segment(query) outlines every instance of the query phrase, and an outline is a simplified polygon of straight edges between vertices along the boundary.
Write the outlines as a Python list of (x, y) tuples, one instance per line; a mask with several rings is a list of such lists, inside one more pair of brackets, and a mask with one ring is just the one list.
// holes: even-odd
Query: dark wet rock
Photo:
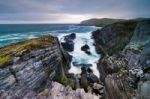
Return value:
[(145, 66), (142, 68), (144, 73), (148, 73), (146, 72), (150, 71), (150, 66)]
[(90, 48), (86, 43), (85, 45), (81, 47), (82, 52), (83, 51), (86, 51), (90, 49)]
[(64, 37), (64, 40), (67, 42), (74, 40), (76, 38), (76, 34), (75, 33), (71, 33), (73, 34), (70, 34)]
[(93, 70), (89, 68), (87, 68), (87, 72), (89, 73), (93, 73)]
[(89, 52), (90, 48), (86, 43), (85, 45), (81, 47), (81, 51), (84, 51), (86, 54), (91, 55), (91, 54), (90, 50)]
[(76, 38), (76, 34), (74, 33), (71, 34), (66, 36), (64, 36), (64, 41), (66, 42), (61, 42), (61, 44), (66, 51), (72, 52), (74, 49), (74, 44), (73, 40)]
[(74, 49), (74, 42), (73, 41), (69, 41), (64, 43), (63, 41), (61, 44), (66, 51), (72, 52)]
[(81, 78), (83, 75), (86, 75), (87, 79), (89, 83), (98, 83), (99, 81), (98, 77), (97, 76), (93, 74), (93, 72), (90, 68), (86, 67), (82, 67), (81, 70), (82, 70), (81, 74)]
[(97, 76), (92, 73), (91, 72), (88, 76), (88, 79), (90, 83), (99, 82), (99, 80)]
[(88, 76), (88, 81), (91, 83), (98, 83), (99, 81), (98, 77), (92, 73), (94, 72), (89, 68), (87, 68)]
[[(81, 74), (80, 83), (81, 88), (85, 88), (83, 89), (87, 92), (92, 92), (96, 94), (97, 95), (101, 95), (105, 92), (103, 92), (104, 88), (103, 90), (103, 86), (99, 81), (99, 80), (97, 76), (93, 74), (93, 72), (90, 68), (86, 67), (82, 67), (81, 70), (82, 70)], [(101, 97), (103, 97), (102, 95)]]
[(88, 72), (87, 71), (87, 67), (81, 67), (81, 77), (82, 75), (82, 74), (86, 74), (86, 76)]

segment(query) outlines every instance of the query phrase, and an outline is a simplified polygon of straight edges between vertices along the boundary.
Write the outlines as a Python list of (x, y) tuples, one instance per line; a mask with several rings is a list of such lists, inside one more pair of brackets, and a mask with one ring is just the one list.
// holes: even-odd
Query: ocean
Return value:
[[(75, 24), (0, 24), (0, 46), (10, 45), (9, 44), (26, 40), (39, 37), (43, 35), (51, 35), (56, 36), (59, 38), (60, 42), (63, 42), (61, 38), (63, 38), (63, 36), (73, 33), (77, 34), (76, 35), (76, 39), (74, 41), (74, 50), (73, 52), (69, 52), (69, 54), (73, 56), (72, 62), (71, 64), (71, 68), (69, 71), (70, 73), (79, 74), (81, 73), (81, 66), (76, 66), (73, 64), (74, 62), (78, 64), (90, 64), (93, 66), (89, 67), (93, 70), (94, 74), (98, 76), (99, 78), (99, 73), (97, 69), (97, 62), (101, 56), (96, 53), (95, 48), (93, 45), (93, 39), (91, 39), (91, 32), (94, 31), (100, 27), (90, 26), (82, 26)], [(89, 45), (90, 49), (91, 55), (86, 54), (85, 52), (81, 51), (81, 47), (86, 44)]]
[(60, 35), (58, 34), (67, 33), (65, 34), (70, 33), (83, 33), (90, 32), (96, 29), (94, 28), (96, 27), (88, 26), (82, 26), (71, 24), (0, 24), (0, 46), (8, 45), (8, 44), (21, 41), (33, 38), (39, 37), (43, 35), (47, 35), (50, 34), (56, 36)]

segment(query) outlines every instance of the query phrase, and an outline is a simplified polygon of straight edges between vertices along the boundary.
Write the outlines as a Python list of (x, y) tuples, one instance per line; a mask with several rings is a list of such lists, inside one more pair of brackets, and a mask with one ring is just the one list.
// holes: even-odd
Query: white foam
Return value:
[(81, 67), (72, 66), (74, 65), (71, 63), (71, 69), (70, 67), (69, 73), (78, 74), (82, 73), (81, 72)]
[(28, 39), (38, 38), (34, 35), (30, 35), (29, 34)]
[[(93, 45), (93, 39), (91, 39), (91, 33), (89, 32), (87, 33), (76, 33), (76, 39), (74, 41), (75, 45), (74, 46), (74, 50), (73, 52), (69, 52), (69, 54), (73, 56), (72, 62), (78, 62), (80, 64), (92, 64), (92, 67), (90, 67), (93, 71), (93, 72), (97, 77), (101, 77), (100, 76), (99, 72), (97, 68), (97, 63), (100, 57), (101, 56), (97, 54), (95, 50), (95, 47)], [(71, 62), (71, 67), (69, 71), (69, 73), (80, 74), (81, 72), (81, 67), (78, 67), (74, 66)], [(85, 52), (81, 51), (81, 47), (86, 44), (87, 44), (90, 48), (90, 53), (91, 51), (92, 55), (87, 55)], [(61, 42), (63, 42), (65, 41), (61, 38), (64, 36), (69, 34), (60, 34), (58, 37)]]

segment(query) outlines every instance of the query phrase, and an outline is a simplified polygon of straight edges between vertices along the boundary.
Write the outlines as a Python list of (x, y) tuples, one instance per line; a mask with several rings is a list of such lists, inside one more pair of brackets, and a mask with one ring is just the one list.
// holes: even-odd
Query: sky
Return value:
[(150, 0), (0, 0), (0, 23), (78, 23), (84, 20), (92, 18), (126, 18), (124, 19), (143, 17), (149, 18), (150, 16)]

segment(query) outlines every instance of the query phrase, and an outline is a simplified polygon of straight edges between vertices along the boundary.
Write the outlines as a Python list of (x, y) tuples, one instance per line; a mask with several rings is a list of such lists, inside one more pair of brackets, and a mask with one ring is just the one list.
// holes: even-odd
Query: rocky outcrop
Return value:
[[(72, 90), (72, 88), (68, 86), (66, 87), (59, 83), (55, 82), (51, 82), (51, 87), (47, 87), (46, 89), (39, 93), (38, 93), (34, 91), (30, 90), (20, 99), (99, 99), (99, 97), (90, 93), (86, 93), (83, 89), (80, 89)], [(5, 97), (8, 96), (8, 93), (3, 93), (5, 92), (1, 93), (0, 94), (3, 98), (7, 98)]]
[(61, 42), (61, 44), (66, 51), (72, 52), (74, 49), (74, 44), (73, 40), (76, 38), (76, 34), (75, 33), (71, 33), (73, 34), (70, 34), (66, 36), (64, 36), (64, 41), (66, 42)]
[(149, 20), (143, 21), (137, 21), (134, 20), (130, 21), (125, 21), (112, 24), (105, 27), (100, 30), (93, 32), (93, 37), (95, 41), (96, 49), (97, 52), (102, 54), (102, 58), (100, 60), (98, 64), (98, 68), (100, 72), (101, 76), (101, 81), (104, 83), (105, 89), (104, 93), (105, 99), (130, 99), (135, 97), (141, 99), (149, 99), (149, 95), (147, 93), (149, 89), (150, 91), (149, 87), (146, 88), (145, 86), (149, 85), (149, 79), (150, 81), (149, 74), (150, 69), (149, 67), (150, 53), (149, 55), (150, 50), (149, 41), (150, 31), (148, 27), (150, 27), (150, 22)]
[(91, 94), (89, 93), (85, 93), (84, 89), (79, 89), (73, 90), (68, 86), (69, 87), (65, 87), (58, 83), (53, 83), (52, 85), (52, 89), (50, 91), (51, 98), (50, 96), (49, 99), (99, 99), (99, 97)]
[(86, 54), (91, 55), (91, 52), (89, 51), (90, 49), (90, 47), (86, 44), (81, 47), (81, 51), (84, 51)]
[(111, 25), (109, 25), (105, 27), (100, 30), (95, 31), (92, 33), (93, 39), (94, 39), (96, 43), (95, 44), (97, 53), (103, 53), (104, 55), (106, 54), (111, 55), (118, 52), (119, 51), (123, 50), (124, 47), (129, 43), (131, 38), (132, 38), (133, 33), (137, 23), (136, 21), (123, 21), (121, 22), (115, 23)]
[(69, 61), (69, 56), (63, 49), (56, 38), (51, 36), (45, 36), (43, 37), (26, 41), (4, 47), (0, 49), (0, 90), (3, 92), (7, 92), (9, 95), (11, 99), (17, 99), (24, 96), (29, 90), (37, 91), (37, 92), (44, 89), (45, 84), (48, 78), (49, 79), (54, 80), (62, 83), (66, 81), (63, 80), (67, 80), (65, 74), (68, 71), (70, 62)]

